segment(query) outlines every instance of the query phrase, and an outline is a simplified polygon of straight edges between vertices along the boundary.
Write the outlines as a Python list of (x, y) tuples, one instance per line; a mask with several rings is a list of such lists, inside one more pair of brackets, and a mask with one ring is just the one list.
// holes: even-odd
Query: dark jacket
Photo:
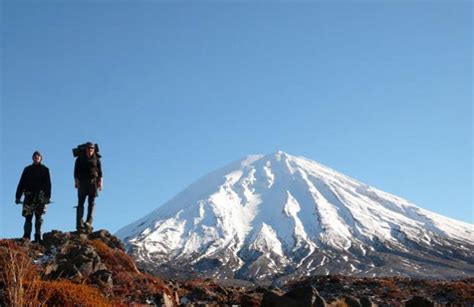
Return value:
[(74, 170), (74, 178), (81, 180), (79, 181), (90, 180), (100, 178), (102, 178), (102, 174), (101, 161), (99, 157), (95, 154), (89, 158), (86, 156), (79, 156), (76, 160)]
[(41, 164), (32, 164), (32, 165), (25, 167), (22, 174), (16, 190), (16, 199), (20, 199), (23, 193), (37, 193), (43, 191), (46, 198), (51, 198), (51, 182), (49, 170), (47, 167)]

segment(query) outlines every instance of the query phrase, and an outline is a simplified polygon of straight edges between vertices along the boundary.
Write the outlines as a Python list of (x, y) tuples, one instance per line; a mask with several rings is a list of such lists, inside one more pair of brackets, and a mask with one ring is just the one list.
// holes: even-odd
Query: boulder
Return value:
[(307, 286), (295, 288), (286, 293), (284, 296), (293, 299), (295, 306), (306, 306), (321, 307), (326, 306), (326, 302), (319, 294), (317, 290), (314, 286), (309, 285)]
[(377, 307), (378, 305), (372, 302), (370, 298), (368, 297), (362, 297), (361, 299), (360, 297), (360, 302), (362, 307)]
[(405, 306), (408, 307), (435, 307), (435, 306), (434, 302), (426, 298), (419, 296), (415, 296), (405, 302)]
[(277, 307), (294, 306), (294, 300), (290, 298), (282, 296), (281, 294), (276, 291), (272, 290), (267, 290), (263, 292), (263, 296), (261, 304), (261, 307)]
[(123, 243), (116, 237), (112, 235), (109, 231), (103, 229), (92, 233), (88, 236), (89, 241), (90, 240), (98, 239), (100, 240), (109, 246), (110, 248), (115, 249), (119, 249), (123, 251), (125, 251), (125, 247)]
[(102, 269), (96, 271), (89, 276), (89, 279), (91, 283), (97, 285), (101, 287), (112, 288), (113, 286), (112, 272), (108, 270), (104, 269)]

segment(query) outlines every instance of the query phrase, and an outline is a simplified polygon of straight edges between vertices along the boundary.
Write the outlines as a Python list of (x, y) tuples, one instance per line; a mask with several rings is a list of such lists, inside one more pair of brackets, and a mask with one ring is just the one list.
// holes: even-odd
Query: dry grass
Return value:
[(13, 241), (9, 240), (0, 240), (0, 289), (3, 289), (4, 296), (2, 301), (0, 297), (0, 306), (89, 306), (115, 306), (119, 304), (109, 302), (102, 296), (99, 290), (87, 285), (79, 284), (75, 284), (67, 280), (49, 281), (43, 281), (37, 268), (24, 250)]
[(41, 282), (39, 274), (36, 267), (32, 264), (31, 260), (25, 252), (19, 248), (17, 244), (9, 240), (2, 240), (0, 243), (0, 278), (4, 292), (4, 296), (5, 304), (9, 306), (37, 306), (41, 304), (39, 300), (41, 289)]
[(83, 284), (76, 284), (66, 280), (60, 280), (58, 281), (46, 281), (41, 283), (41, 294), (44, 304), (48, 306), (88, 306), (92, 307), (99, 306), (116, 306), (116, 304), (110, 302), (102, 296), (99, 290)]
[(160, 296), (164, 293), (170, 294), (164, 283), (162, 281), (155, 277), (139, 272), (131, 257), (121, 250), (111, 248), (99, 239), (89, 241), (89, 244), (93, 247), (100, 257), (102, 262), (112, 271), (114, 284), (112, 290), (114, 296), (124, 298), (129, 301), (144, 302), (145, 297), (152, 298)]
[(93, 246), (103, 262), (109, 267), (114, 269), (114, 271), (123, 271), (128, 272), (139, 273), (139, 272), (130, 256), (121, 250), (117, 249), (113, 249), (103, 242), (98, 239), (96, 239), (89, 242), (91, 246)]

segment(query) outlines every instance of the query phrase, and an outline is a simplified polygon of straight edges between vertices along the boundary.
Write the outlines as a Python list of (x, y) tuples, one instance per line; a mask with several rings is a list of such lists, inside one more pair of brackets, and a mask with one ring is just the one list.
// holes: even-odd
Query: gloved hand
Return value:
[(77, 188), (78, 190), (79, 186), (79, 180), (77, 179), (75, 179), (75, 188)]
[(15, 200), (15, 204), (21, 204), (21, 202), (19, 198), (16, 198)]

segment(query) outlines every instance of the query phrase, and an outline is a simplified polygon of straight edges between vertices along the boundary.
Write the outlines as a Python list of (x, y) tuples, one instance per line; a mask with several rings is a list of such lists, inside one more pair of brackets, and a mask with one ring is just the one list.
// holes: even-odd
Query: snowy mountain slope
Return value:
[(148, 215), (120, 230), (117, 235), (125, 241), (129, 250), (141, 264), (158, 273), (171, 276), (186, 276), (193, 274), (209, 277), (236, 278), (265, 281), (281, 281), (303, 275), (337, 273), (365, 276), (392, 275), (411, 275), (441, 277), (474, 276), (474, 257), (470, 254), (474, 247), (474, 225), (454, 220), (422, 209), (407, 201), (364, 184), (311, 160), (279, 152), (271, 155), (250, 156), (206, 176)]

